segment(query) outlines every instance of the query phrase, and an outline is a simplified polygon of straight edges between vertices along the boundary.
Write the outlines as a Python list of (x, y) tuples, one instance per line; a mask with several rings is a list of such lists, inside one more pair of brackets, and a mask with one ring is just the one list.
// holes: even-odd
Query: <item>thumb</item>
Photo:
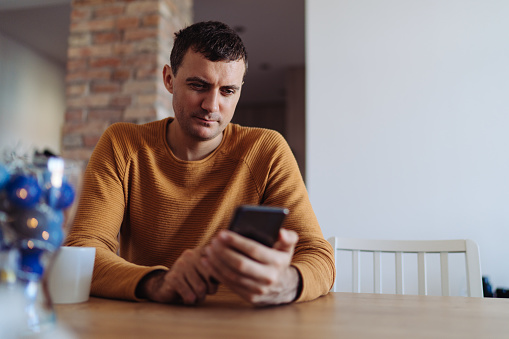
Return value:
[(281, 229), (279, 233), (279, 237), (278, 241), (274, 244), (273, 248), (278, 250), (280, 251), (292, 253), (298, 241), (298, 234), (294, 231), (286, 229)]

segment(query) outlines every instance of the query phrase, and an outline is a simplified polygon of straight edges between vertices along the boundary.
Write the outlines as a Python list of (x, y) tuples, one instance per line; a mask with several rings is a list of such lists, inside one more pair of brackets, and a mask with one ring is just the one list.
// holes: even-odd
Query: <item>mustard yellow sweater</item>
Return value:
[(303, 280), (303, 289), (298, 301), (310, 300), (327, 293), (333, 283), (335, 273), (332, 248), (324, 239), (308, 198), (307, 192), (292, 152), (281, 135), (274, 131), (229, 124), (225, 130), (221, 145), (211, 154), (201, 161), (181, 161), (174, 156), (166, 141), (166, 129), (172, 118), (141, 125), (118, 123), (108, 128), (96, 146), (86, 170), (81, 198), (74, 223), (66, 242), (70, 246), (91, 246), (97, 248), (91, 294), (104, 297), (135, 300), (135, 288), (140, 279), (150, 271), (170, 268), (184, 250), (207, 244), (218, 231), (227, 227), (236, 206), (243, 204), (259, 204), (286, 207), (291, 211), (283, 226), (298, 233), (299, 237), (292, 263), (299, 271)]

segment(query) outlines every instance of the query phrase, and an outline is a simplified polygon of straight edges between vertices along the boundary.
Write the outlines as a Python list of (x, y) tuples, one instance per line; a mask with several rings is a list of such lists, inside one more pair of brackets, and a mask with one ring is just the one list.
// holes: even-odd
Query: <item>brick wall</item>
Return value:
[(73, 0), (70, 30), (66, 84), (67, 105), (63, 130), (62, 153), (65, 157), (87, 161), (104, 130), (114, 122), (124, 121), (142, 123), (159, 119), (172, 115), (170, 94), (164, 89), (161, 74), (163, 65), (168, 63), (174, 32), (192, 22), (192, 0)]

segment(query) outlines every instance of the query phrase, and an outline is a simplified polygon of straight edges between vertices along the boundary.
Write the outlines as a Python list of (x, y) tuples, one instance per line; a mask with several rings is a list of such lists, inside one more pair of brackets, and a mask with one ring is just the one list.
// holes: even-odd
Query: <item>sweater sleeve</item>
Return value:
[[(270, 168), (263, 195), (263, 204), (286, 207), (291, 211), (283, 227), (296, 231), (300, 237), (295, 249), (292, 265), (297, 268), (302, 278), (302, 292), (296, 301), (308, 301), (328, 293), (333, 284), (335, 277), (335, 267), (333, 251), (331, 246), (324, 238), (308, 197), (307, 191), (295, 158), (288, 145), (281, 135), (274, 133), (275, 148), (271, 150), (272, 154), (271, 163), (266, 165)], [(265, 141), (265, 145), (273, 143)]]
[(74, 222), (66, 241), (66, 245), (73, 246), (96, 247), (96, 254), (91, 292), (92, 295), (112, 298), (136, 300), (135, 289), (140, 279), (149, 272), (158, 269), (168, 269), (164, 266), (156, 267), (148, 267), (132, 264), (117, 255), (119, 246), (118, 235), (124, 219), (128, 191), (124, 183), (131, 149), (124, 143), (120, 143), (116, 135), (122, 132), (122, 124), (117, 124), (110, 127), (103, 135), (97, 145), (90, 159), (85, 172), (82, 191)]

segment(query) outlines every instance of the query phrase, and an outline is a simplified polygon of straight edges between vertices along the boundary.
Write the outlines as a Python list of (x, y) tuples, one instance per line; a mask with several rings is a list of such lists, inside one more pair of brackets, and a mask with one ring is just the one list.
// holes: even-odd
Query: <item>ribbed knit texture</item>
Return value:
[(229, 124), (225, 130), (221, 145), (211, 154), (201, 161), (181, 161), (174, 156), (166, 142), (166, 128), (172, 117), (143, 125), (124, 123), (114, 124), (104, 133), (94, 151), (86, 170), (83, 189), (73, 228), (67, 239), (67, 245), (97, 247), (91, 294), (98, 296), (135, 300), (135, 288), (140, 279), (154, 269), (169, 269), (184, 250), (207, 244), (219, 230), (227, 228), (236, 207), (243, 204), (259, 204), (286, 207), (291, 211), (283, 227), (296, 231), (300, 235), (292, 263), (299, 271), (303, 279), (303, 288), (299, 301), (310, 300), (327, 293), (332, 285), (335, 273), (332, 248), (323, 237), (309, 200), (303, 181), (292, 153), (283, 137), (275, 131)]

